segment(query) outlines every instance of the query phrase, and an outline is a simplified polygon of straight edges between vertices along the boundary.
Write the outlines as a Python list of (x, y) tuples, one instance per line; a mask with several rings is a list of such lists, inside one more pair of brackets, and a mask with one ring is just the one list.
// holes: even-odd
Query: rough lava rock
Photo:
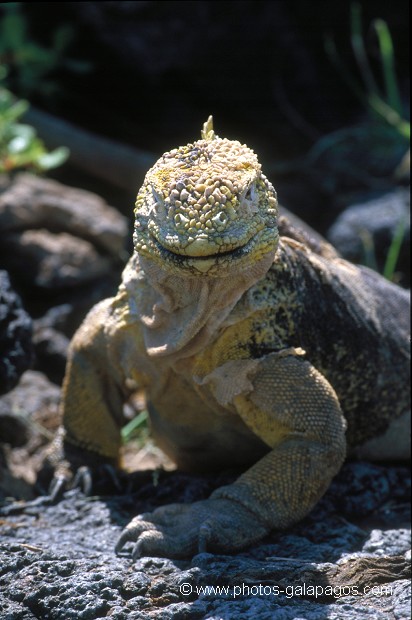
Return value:
[(51, 382), (40, 372), (29, 370), (24, 373), (16, 387), (0, 398), (0, 502), (7, 497), (14, 497), (20, 499), (31, 499), (35, 496), (34, 488), (37, 472), (40, 468), (44, 455), (61, 421), (59, 412), (60, 388)]
[(4, 175), (0, 177), (0, 266), (8, 270), (24, 302), (26, 308), (34, 318), (35, 368), (44, 372), (54, 381), (60, 382), (63, 375), (68, 341), (90, 308), (100, 300), (111, 295), (116, 291), (123, 266), (127, 258), (125, 249), (130, 236), (127, 219), (96, 194), (26, 173), (21, 173), (11, 177)]
[[(187, 561), (144, 557), (133, 564), (128, 547), (118, 558), (114, 555), (113, 546), (122, 528), (132, 515), (171, 501), (191, 501), (203, 498), (223, 481), (209, 476), (190, 476), (178, 473), (141, 472), (131, 475), (128, 486), (134, 491), (128, 494), (86, 498), (76, 491), (68, 492), (62, 502), (54, 506), (32, 508), (21, 515), (5, 515), (0, 524), (0, 617), (5, 620), (26, 620), (36, 618), (51, 620), (90, 620), (109, 617), (114, 620), (234, 620), (240, 618), (247, 620), (406, 620), (410, 618), (410, 531), (408, 527), (398, 527), (410, 521), (408, 497), (410, 478), (407, 468), (374, 466), (358, 462), (346, 464), (324, 499), (304, 521), (285, 532), (275, 532), (255, 546), (232, 556), (202, 553)], [(354, 507), (362, 490), (353, 482), (366, 477), (369, 483), (368, 493), (374, 495), (373, 510), (367, 515), (344, 517), (341, 511), (342, 493)]]
[[(23, 412), (21, 428), (5, 426), (9, 462), (0, 462), (0, 560), (0, 619), (5, 620), (91, 620), (107, 618), (114, 620), (322, 620), (410, 620), (410, 473), (407, 468), (347, 462), (323, 499), (305, 520), (284, 532), (275, 532), (246, 551), (229, 556), (202, 553), (186, 561), (144, 557), (133, 563), (128, 545), (117, 558), (113, 549), (118, 536), (132, 516), (172, 502), (191, 502), (206, 498), (216, 488), (233, 480), (234, 472), (215, 476), (191, 476), (176, 472), (151, 471), (125, 475), (116, 483), (110, 478), (97, 480), (95, 495), (86, 498), (78, 491), (68, 491), (58, 505), (33, 505), (21, 513), (11, 510), (7, 496), (30, 499), (34, 480), (23, 479), (52, 438), (59, 422), (59, 388), (38, 372), (27, 371), (16, 388), (0, 399), (0, 410), (9, 415), (16, 411)], [(94, 195), (42, 179), (19, 174), (0, 192), (0, 243), (28, 239), (33, 245), (38, 241), (38, 252), (36, 298), (48, 291), (34, 322), (37, 355), (61, 374), (68, 338), (89, 306), (108, 294), (107, 285), (116, 288), (126, 230), (125, 221)], [(56, 242), (62, 235), (93, 254), (97, 262), (89, 267), (98, 271), (101, 257), (108, 269), (103, 278), (95, 276), (85, 283), (81, 260), (77, 266), (82, 287), (66, 276), (65, 284), (46, 286), (47, 277), (55, 278)], [(14, 273), (23, 279), (28, 260), (20, 242), (13, 247), (23, 260)], [(0, 262), (8, 259), (0, 245)]]
[(7, 263), (9, 269), (19, 272), (20, 277), (30, 284), (41, 288), (54, 290), (83, 284), (103, 276), (110, 271), (110, 259), (99, 254), (90, 242), (73, 236), (67, 233), (54, 233), (40, 228), (39, 230), (27, 230), (20, 233), (10, 233), (3, 242), (3, 249), (8, 255)]
[(36, 177), (26, 173), (16, 175), (5, 187), (0, 195), (0, 217), (2, 248), (0, 258), (23, 281), (45, 289), (63, 288), (77, 286), (108, 274), (113, 265), (122, 261), (127, 233), (126, 219), (115, 210), (107, 205), (102, 198), (90, 192), (65, 186), (55, 181)]
[(16, 385), (22, 373), (29, 368), (32, 362), (33, 351), (32, 338), (32, 323), (30, 317), (23, 308), (19, 297), (12, 289), (7, 272), (0, 270), (0, 395), (6, 393)]
[(56, 181), (31, 175), (27, 173), (20, 173), (8, 181), (3, 180), (0, 198), (0, 217), (2, 234), (18, 230), (37, 229), (44, 228), (65, 231), (74, 236), (91, 240), (93, 244), (115, 257), (120, 255), (124, 249), (124, 239), (127, 232), (127, 226), (126, 219), (113, 208), (109, 207), (102, 198), (91, 192), (85, 190), (69, 187)]

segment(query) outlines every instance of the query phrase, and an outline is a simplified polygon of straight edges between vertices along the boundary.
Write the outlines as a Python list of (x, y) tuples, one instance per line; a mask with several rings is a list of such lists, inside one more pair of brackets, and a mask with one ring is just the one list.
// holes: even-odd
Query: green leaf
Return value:
[(1, 120), (5, 121), (10, 123), (15, 121), (19, 118), (28, 110), (29, 106), (28, 102), (24, 100), (19, 100), (14, 103), (12, 103), (10, 98), (6, 95), (3, 97), (0, 91), (0, 112)]
[(362, 10), (360, 5), (356, 3), (351, 5), (351, 41), (354, 54), (365, 85), (368, 92), (379, 96), (379, 90), (370, 66), (364, 43), (364, 40), (362, 32)]
[(130, 440), (135, 431), (146, 425), (148, 420), (148, 414), (147, 410), (143, 410), (134, 418), (123, 427), (121, 431), (122, 440), (125, 442)]
[(393, 280), (393, 278), (400, 253), (401, 249), (404, 239), (404, 235), (406, 227), (406, 223), (403, 219), (399, 221), (396, 229), (390, 246), (388, 252), (383, 270), (383, 276), (389, 280)]
[(30, 146), (31, 142), (35, 139), (36, 134), (34, 129), (31, 126), (19, 124), (12, 127), (14, 137), (10, 141), (8, 145), (8, 149), (11, 154), (17, 154), (27, 150)]
[(30, 107), (26, 101), (16, 99), (12, 93), (6, 89), (0, 87), (0, 171), (9, 171), (19, 168), (30, 168), (36, 170), (47, 170), (60, 165), (68, 158), (69, 152), (67, 148), (63, 147), (58, 148), (51, 152), (47, 151), (42, 141), (37, 137), (35, 129), (31, 125), (15, 122)]
[(46, 170), (54, 168), (59, 166), (65, 162), (68, 158), (70, 153), (68, 147), (60, 147), (50, 152), (45, 153), (39, 157), (36, 162), (37, 166), (42, 170)]
[(390, 106), (401, 116), (403, 111), (394, 64), (394, 53), (392, 39), (388, 26), (383, 20), (379, 19), (372, 22), (378, 37), (383, 73), (385, 84), (386, 94), (388, 105)]

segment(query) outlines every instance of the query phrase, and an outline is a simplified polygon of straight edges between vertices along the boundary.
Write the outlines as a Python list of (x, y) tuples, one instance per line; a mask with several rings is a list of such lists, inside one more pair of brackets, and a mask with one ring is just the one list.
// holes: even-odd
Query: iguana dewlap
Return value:
[[(175, 504), (135, 518), (121, 535), (118, 550), (129, 540), (136, 541), (134, 555), (188, 556), (200, 550), (231, 552), (254, 542), (274, 528), (284, 528), (304, 517), (322, 496), (345, 459), (346, 451), (363, 450), (371, 456), (394, 458), (405, 456), (405, 418), (409, 409), (409, 294), (366, 268), (357, 267), (337, 257), (331, 246), (314, 243), (303, 231), (279, 236), (276, 192), (263, 174), (254, 152), (238, 142), (215, 137), (209, 120), (199, 141), (165, 153), (147, 174), (137, 197), (134, 239), (135, 251), (126, 268), (117, 295), (98, 304), (87, 317), (72, 341), (63, 392), (64, 456), (73, 468), (107, 462), (118, 465), (124, 402), (137, 387), (146, 391), (153, 433), (161, 447), (182, 468), (198, 471), (243, 466), (246, 471), (233, 484), (217, 489), (208, 500), (186, 505)], [(394, 424), (398, 431), (394, 441), (389, 439)]]

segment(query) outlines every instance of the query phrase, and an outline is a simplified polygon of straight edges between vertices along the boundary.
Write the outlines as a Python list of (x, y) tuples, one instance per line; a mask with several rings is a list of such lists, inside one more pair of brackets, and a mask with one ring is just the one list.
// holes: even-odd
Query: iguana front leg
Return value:
[[(272, 529), (286, 527), (299, 520), (308, 513), (324, 493), (343, 462), (345, 455), (345, 422), (334, 390), (322, 375), (308, 362), (289, 352), (285, 354), (270, 354), (250, 365), (252, 375), (245, 380), (246, 391), (232, 392), (232, 403), (246, 424), (273, 449), (233, 484), (215, 490), (209, 499), (189, 505), (171, 505), (136, 518), (124, 529), (116, 549), (121, 549), (127, 541), (136, 541), (133, 555), (161, 555), (176, 557), (192, 555), (198, 551), (231, 552), (246, 546), (261, 538)], [(225, 400), (228, 392), (223, 385), (233, 376), (242, 373), (242, 361), (231, 361), (214, 371), (210, 389), (218, 399)]]
[(115, 314), (119, 305), (114, 299), (107, 299), (94, 307), (76, 333), (71, 343), (62, 394), (62, 426), (45, 463), (43, 477), (51, 470), (56, 480), (67, 482), (76, 471), (84, 466), (92, 470), (103, 464), (118, 466), (121, 441), (120, 431), (123, 424), (123, 404), (129, 395), (125, 375), (120, 363), (127, 353), (134, 341), (130, 332), (134, 327), (126, 321), (121, 322)]

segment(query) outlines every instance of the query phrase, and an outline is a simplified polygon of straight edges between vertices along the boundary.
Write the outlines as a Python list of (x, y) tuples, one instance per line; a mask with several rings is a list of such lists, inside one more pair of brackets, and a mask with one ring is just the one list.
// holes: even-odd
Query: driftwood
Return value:
[(153, 164), (156, 159), (155, 155), (97, 135), (91, 132), (32, 107), (25, 115), (25, 121), (35, 127), (39, 135), (50, 149), (64, 145), (70, 149), (70, 163), (84, 171), (111, 184), (124, 190), (135, 192), (147, 171)]

